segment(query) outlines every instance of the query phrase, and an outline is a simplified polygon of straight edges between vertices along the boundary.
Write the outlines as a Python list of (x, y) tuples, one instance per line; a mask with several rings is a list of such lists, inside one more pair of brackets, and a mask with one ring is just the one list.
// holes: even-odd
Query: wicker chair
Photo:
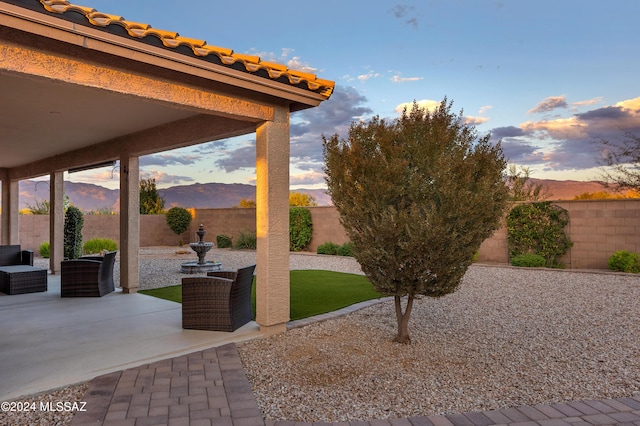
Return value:
[(191, 329), (215, 331), (234, 331), (253, 319), (251, 300), (253, 277), (255, 264), (235, 271), (221, 271), (209, 272), (206, 277), (187, 277), (182, 279), (182, 328)]
[(115, 262), (116, 252), (107, 252), (104, 257), (96, 256), (89, 256), (61, 262), (61, 297), (100, 297), (114, 291), (113, 271)]

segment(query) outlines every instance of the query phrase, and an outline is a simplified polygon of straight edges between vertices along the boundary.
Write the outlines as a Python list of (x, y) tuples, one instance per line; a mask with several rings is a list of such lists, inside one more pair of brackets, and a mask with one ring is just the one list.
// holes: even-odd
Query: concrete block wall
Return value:
[[(640, 253), (640, 200), (583, 200), (554, 202), (569, 211), (570, 221), (566, 231), (574, 245), (563, 260), (567, 268), (578, 269), (608, 269), (607, 259), (617, 250), (626, 250)], [(255, 221), (255, 209), (197, 209), (192, 212), (194, 216), (189, 230), (178, 237), (167, 227), (164, 215), (144, 215), (140, 217), (141, 246), (177, 246), (180, 239), (185, 243), (197, 241), (196, 231), (201, 222), (207, 231), (205, 241), (215, 242), (216, 235), (224, 234), (236, 239), (241, 232), (254, 232), (256, 228)], [(339, 221), (339, 215), (335, 207), (310, 207), (314, 229), (309, 251), (315, 252), (319, 245), (328, 241), (341, 244), (349, 240)], [(37, 251), (40, 244), (49, 238), (49, 218), (45, 215), (21, 215), (19, 219), (21, 246)], [(119, 215), (86, 215), (83, 230), (83, 240), (99, 237), (119, 240)], [(508, 264), (507, 234), (504, 225), (480, 246), (479, 262)]]

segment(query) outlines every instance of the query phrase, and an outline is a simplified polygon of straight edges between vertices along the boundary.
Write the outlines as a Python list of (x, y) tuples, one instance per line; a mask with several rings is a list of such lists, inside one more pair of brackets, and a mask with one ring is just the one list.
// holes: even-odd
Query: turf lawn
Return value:
[[(373, 287), (366, 277), (359, 275), (320, 270), (296, 270), (290, 272), (290, 314), (292, 321), (332, 311), (363, 301), (383, 297)], [(141, 293), (181, 303), (181, 285), (149, 290), (140, 290)], [(255, 316), (255, 281), (254, 279), (253, 298), (253, 307)]]

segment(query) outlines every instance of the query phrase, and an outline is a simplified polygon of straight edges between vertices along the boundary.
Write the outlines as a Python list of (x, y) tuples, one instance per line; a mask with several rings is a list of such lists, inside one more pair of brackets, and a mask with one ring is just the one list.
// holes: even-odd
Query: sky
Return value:
[[(640, 132), (640, 32), (638, 28), (640, 0), (406, 0), (401, 2), (374, 0), (326, 0), (319, 2), (237, 0), (225, 3), (208, 0), (73, 0), (77, 4), (198, 39), (242, 53), (247, 53), (337, 82), (333, 95), (319, 107), (294, 113), (291, 117), (291, 146), (290, 181), (292, 189), (324, 187), (322, 135), (346, 137), (350, 123), (375, 117), (397, 119), (404, 106), (416, 101), (424, 107), (432, 107), (447, 97), (455, 112), (462, 111), (466, 123), (475, 126), (480, 137), (490, 133), (493, 141), (501, 141), (505, 156), (511, 164), (529, 168), (532, 178), (564, 180), (600, 180), (601, 140), (622, 140), (625, 131)], [(141, 157), (141, 177), (155, 179), (158, 188), (211, 182), (255, 184), (255, 134)], [(118, 188), (118, 168), (97, 170), (72, 175), (69, 179)]]

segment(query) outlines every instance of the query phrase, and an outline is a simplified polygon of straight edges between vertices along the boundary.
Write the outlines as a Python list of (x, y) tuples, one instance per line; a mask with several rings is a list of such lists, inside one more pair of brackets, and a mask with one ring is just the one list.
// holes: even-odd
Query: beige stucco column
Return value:
[(1, 241), (2, 245), (19, 245), (19, 181), (15, 180), (10, 180), (5, 174), (5, 178), (2, 179), (2, 205), (1, 226), (2, 230)]
[(286, 331), (286, 323), (290, 320), (289, 265), (289, 112), (288, 107), (276, 107), (273, 121), (263, 123), (257, 127), (256, 160), (257, 187), (256, 192), (257, 260), (257, 307), (256, 319), (262, 331), (270, 335)]
[(139, 157), (124, 155), (120, 159), (120, 277), (120, 284), (124, 293), (133, 293), (137, 292), (139, 285), (139, 253), (140, 239), (139, 235), (140, 229), (139, 196)]
[(50, 212), (49, 216), (50, 238), (50, 256), (49, 267), (52, 274), (56, 274), (60, 272), (61, 262), (64, 258), (64, 177), (63, 172), (54, 172), (50, 174)]

